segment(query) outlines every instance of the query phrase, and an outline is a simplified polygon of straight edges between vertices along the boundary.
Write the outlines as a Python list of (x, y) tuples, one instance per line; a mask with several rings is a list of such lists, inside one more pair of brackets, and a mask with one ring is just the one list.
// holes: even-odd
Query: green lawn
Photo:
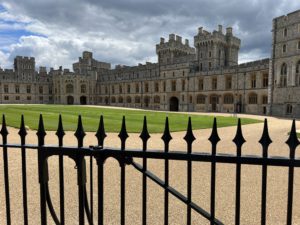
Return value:
[[(97, 131), (100, 115), (104, 116), (105, 131), (109, 132), (119, 132), (123, 115), (125, 116), (127, 129), (128, 132), (141, 132), (143, 122), (143, 117), (147, 115), (148, 127), (150, 133), (158, 133), (163, 132), (166, 115), (169, 117), (170, 131), (181, 131), (186, 129), (189, 115), (187, 114), (136, 110), (127, 110), (115, 108), (100, 108), (84, 106), (49, 105), (0, 105), (0, 113), (5, 114), (7, 125), (14, 127), (19, 127), (21, 115), (24, 114), (25, 124), (31, 129), (37, 130), (39, 115), (43, 115), (44, 122), (46, 130), (56, 130), (57, 128), (59, 114), (62, 115), (64, 129), (74, 131), (76, 130), (78, 115), (82, 116), (83, 125), (85, 131)], [(191, 115), (192, 121), (193, 129), (198, 129), (211, 128), (214, 116)], [(218, 116), (217, 119), (218, 127), (231, 126), (235, 126), (237, 123), (237, 118), (233, 117), (224, 117)], [(261, 122), (263, 122), (258, 120), (242, 118), (242, 124), (247, 124)]]

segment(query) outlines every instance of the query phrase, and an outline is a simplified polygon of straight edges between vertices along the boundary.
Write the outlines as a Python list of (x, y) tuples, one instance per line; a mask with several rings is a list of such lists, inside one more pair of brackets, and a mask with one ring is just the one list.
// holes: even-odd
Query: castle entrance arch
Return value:
[(177, 97), (171, 97), (170, 100), (170, 111), (178, 111), (179, 109), (179, 101)]
[(73, 105), (74, 103), (74, 97), (72, 96), (67, 96), (67, 104), (69, 105)]
[(85, 96), (81, 96), (80, 99), (80, 104), (82, 105), (86, 105), (87, 103), (87, 97)]

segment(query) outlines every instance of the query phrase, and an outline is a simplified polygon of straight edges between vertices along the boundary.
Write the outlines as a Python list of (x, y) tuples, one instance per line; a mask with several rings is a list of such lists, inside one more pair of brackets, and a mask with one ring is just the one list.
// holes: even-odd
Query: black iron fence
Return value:
[[(85, 224), (85, 215), (89, 224), (94, 224), (93, 191), (93, 158), (97, 163), (97, 170), (98, 206), (96, 212), (98, 217), (97, 224), (103, 224), (104, 206), (104, 178), (103, 168), (106, 158), (111, 157), (117, 159), (120, 165), (120, 224), (125, 225), (125, 180), (126, 176), (125, 167), (131, 165), (142, 174), (142, 224), (147, 224), (147, 179), (151, 179), (164, 190), (164, 219), (161, 224), (169, 224), (169, 195), (173, 195), (186, 205), (186, 223), (191, 225), (191, 214), (193, 210), (208, 220), (212, 224), (224, 224), (215, 217), (216, 169), (216, 164), (221, 163), (236, 165), (235, 220), (235, 224), (240, 224), (241, 186), (241, 165), (258, 165), (262, 167), (261, 208), (261, 224), (266, 224), (267, 190), (267, 170), (268, 166), (288, 167), (288, 187), (286, 224), (292, 225), (294, 173), (294, 167), (300, 167), (300, 159), (295, 158), (295, 151), (299, 143), (296, 132), (294, 120), (289, 137), (286, 142), (290, 150), (290, 157), (268, 157), (268, 148), (272, 141), (269, 136), (267, 121), (265, 119), (262, 137), (259, 141), (263, 151), (262, 157), (254, 156), (242, 156), (241, 152), (243, 144), (247, 141), (243, 137), (240, 119), (238, 122), (236, 135), (233, 140), (236, 146), (236, 155), (228, 154), (217, 154), (217, 145), (220, 140), (217, 130), (217, 123), (215, 118), (209, 140), (211, 144), (212, 153), (192, 153), (192, 144), (195, 139), (192, 130), (192, 124), (189, 118), (185, 139), (187, 146), (187, 151), (169, 151), (169, 143), (172, 138), (169, 129), (168, 117), (166, 119), (165, 128), (162, 138), (164, 145), (164, 151), (147, 150), (147, 143), (150, 136), (148, 132), (146, 118), (144, 118), (143, 128), (140, 136), (143, 146), (141, 150), (130, 150), (125, 148), (126, 140), (129, 136), (126, 130), (125, 117), (123, 117), (122, 126), (119, 135), (121, 143), (121, 149), (114, 149), (103, 147), (106, 136), (102, 115), (96, 135), (98, 142), (98, 146), (83, 147), (83, 141), (85, 134), (80, 115), (77, 128), (75, 133), (78, 143), (78, 147), (67, 147), (63, 145), (64, 130), (61, 115), (59, 119), (58, 128), (56, 134), (60, 145), (54, 147), (45, 145), (44, 140), (46, 135), (42, 115), (40, 115), (39, 124), (37, 133), (38, 145), (26, 145), (26, 130), (23, 115), (21, 119), (21, 126), (19, 132), (21, 144), (11, 144), (7, 143), (8, 132), (4, 115), (3, 117), (1, 133), (3, 141), (1, 145), (3, 152), (6, 216), (6, 223), (11, 225), (11, 212), (10, 197), (11, 193), (9, 187), (8, 154), (9, 148), (17, 148), (21, 150), (22, 160), (23, 222), (28, 225), (27, 181), (26, 176), (26, 150), (31, 149), (36, 150), (38, 155), (38, 170), (40, 189), (40, 210), (41, 224), (47, 224), (47, 206), (55, 224), (65, 224), (64, 175), (64, 157), (68, 156), (75, 161), (77, 170), (78, 196), (79, 203), (78, 210), (79, 224)], [(192, 162), (211, 162), (210, 209), (207, 211), (192, 201)], [(185, 196), (169, 185), (169, 160), (185, 161), (187, 165), (187, 195)], [(48, 167), (47, 159), (52, 156), (59, 156), (59, 216), (51, 201), (49, 186)], [(164, 159), (164, 181), (147, 169), (147, 159)], [(90, 159), (90, 195), (87, 196), (86, 159)], [(133, 158), (142, 158), (142, 164), (137, 163)]]

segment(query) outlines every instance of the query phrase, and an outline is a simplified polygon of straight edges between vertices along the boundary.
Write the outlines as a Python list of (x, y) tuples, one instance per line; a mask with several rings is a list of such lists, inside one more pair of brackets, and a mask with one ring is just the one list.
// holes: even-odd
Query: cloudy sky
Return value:
[(198, 27), (202, 26), (209, 31), (216, 29), (218, 24), (225, 26), (232, 26), (234, 32), (242, 41), (239, 59), (239, 63), (270, 57), (272, 18), (300, 9), (300, 0), (292, 0), (191, 0), (100, 0), (0, 0), (0, 67), (5, 68), (12, 68), (13, 59), (16, 55), (35, 56), (37, 66), (57, 67), (61, 65), (66, 68), (71, 68), (72, 63), (76, 61), (84, 50), (94, 51), (94, 58), (114, 64), (134, 65), (148, 61), (156, 62), (155, 46), (159, 41), (159, 37), (168, 37), (168, 33), (174, 33), (189, 39), (193, 45), (193, 37), (197, 32)]

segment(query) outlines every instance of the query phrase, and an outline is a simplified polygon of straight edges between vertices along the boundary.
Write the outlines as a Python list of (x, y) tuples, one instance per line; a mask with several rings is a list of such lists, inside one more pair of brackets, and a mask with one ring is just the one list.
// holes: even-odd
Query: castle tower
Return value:
[(165, 42), (165, 39), (163, 38), (160, 39), (160, 43), (156, 45), (156, 52), (158, 56), (158, 60), (159, 64), (170, 64), (174, 63), (174, 59), (176, 58), (183, 57), (189, 55), (195, 55), (195, 50), (194, 48), (189, 46), (189, 42), (186, 38), (184, 45), (182, 42), (182, 37), (174, 34), (170, 34), (169, 37), (169, 41)]
[(34, 77), (35, 71), (35, 58), (31, 57), (27, 57), (17, 56), (16, 57), (14, 60), (14, 69), (18, 80), (23, 80), (32, 81)]
[(300, 115), (300, 104), (299, 106), (300, 99), (299, 95), (300, 87), (300, 10), (273, 19), (273, 37), (271, 62), (271, 67), (269, 75), (269, 96), (270, 114), (278, 116), (289, 116), (294, 117)]
[(199, 70), (202, 71), (212, 70), (220, 68), (225, 67), (233, 66), (238, 64), (238, 53), (240, 46), (241, 41), (237, 37), (233, 36), (232, 29), (231, 27), (227, 27), (225, 35), (223, 32), (222, 27), (223, 26), (219, 25), (218, 30), (211, 33), (205, 30), (201, 26), (198, 30), (198, 34), (194, 38), (194, 45), (196, 48), (197, 58), (199, 65)]

